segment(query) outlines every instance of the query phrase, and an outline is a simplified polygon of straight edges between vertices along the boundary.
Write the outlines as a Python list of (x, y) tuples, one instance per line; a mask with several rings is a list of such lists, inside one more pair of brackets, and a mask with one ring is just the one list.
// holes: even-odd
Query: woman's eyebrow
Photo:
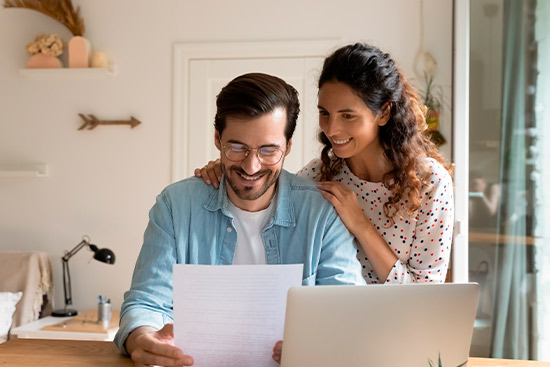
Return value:
[[(356, 112), (352, 109), (348, 109), (350, 108), (346, 109), (342, 109), (336, 112), (340, 113), (345, 112), (349, 112), (353, 113)], [(318, 105), (318, 109), (325, 110), (326, 112), (326, 109), (320, 105)]]

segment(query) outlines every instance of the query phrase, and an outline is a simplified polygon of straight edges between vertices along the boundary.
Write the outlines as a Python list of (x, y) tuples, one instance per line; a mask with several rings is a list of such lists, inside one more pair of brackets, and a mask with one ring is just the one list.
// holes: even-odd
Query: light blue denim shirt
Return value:
[[(129, 333), (139, 326), (151, 326), (160, 330), (166, 323), (173, 322), (172, 276), (174, 264), (232, 265), (237, 241), (237, 233), (232, 223), (233, 218), (228, 208), (229, 201), (223, 179), (219, 191), (206, 185), (198, 178), (189, 178), (173, 184), (162, 190), (149, 214), (149, 222), (144, 235), (144, 242), (135, 267), (130, 290), (126, 292), (121, 311), (120, 327), (114, 341), (122, 352), (126, 353), (124, 343)], [(331, 204), (323, 198), (313, 182), (296, 176), (283, 170), (279, 179), (276, 200), (276, 207), (272, 218), (262, 232), (267, 264), (304, 264), (302, 285), (351, 284), (364, 284), (352, 236), (341, 221)]]

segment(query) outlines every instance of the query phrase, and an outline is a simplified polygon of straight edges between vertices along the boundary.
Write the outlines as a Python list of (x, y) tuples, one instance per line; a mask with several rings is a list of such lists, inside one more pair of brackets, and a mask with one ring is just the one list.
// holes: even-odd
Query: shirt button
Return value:
[(227, 227), (227, 232), (232, 232), (232, 228), (231, 227)]

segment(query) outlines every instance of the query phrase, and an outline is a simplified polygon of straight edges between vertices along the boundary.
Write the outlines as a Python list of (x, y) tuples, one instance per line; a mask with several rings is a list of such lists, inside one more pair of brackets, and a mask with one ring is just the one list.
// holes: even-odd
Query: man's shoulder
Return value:
[(310, 192), (320, 194), (320, 190), (316, 188), (317, 183), (311, 180), (304, 177), (293, 174), (286, 171), (283, 171), (286, 177), (286, 182), (290, 185), (291, 190), (296, 191), (294, 190), (301, 191)]
[(164, 188), (161, 195), (168, 197), (171, 199), (185, 198), (187, 199), (191, 197), (196, 198), (206, 198), (209, 196), (213, 189), (211, 186), (207, 185), (199, 178), (194, 177), (190, 177), (173, 183)]
[(323, 209), (333, 210), (333, 206), (322, 196), (321, 191), (316, 187), (317, 183), (306, 178), (284, 171), (285, 175), (285, 181), (289, 187), (290, 197), (292, 202), (295, 207), (305, 207), (312, 211)]

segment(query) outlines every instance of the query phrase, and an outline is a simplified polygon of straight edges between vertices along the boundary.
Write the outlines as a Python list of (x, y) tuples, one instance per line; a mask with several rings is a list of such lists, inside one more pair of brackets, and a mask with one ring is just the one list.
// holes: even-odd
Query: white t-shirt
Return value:
[(273, 199), (268, 208), (257, 212), (249, 212), (238, 208), (229, 201), (229, 211), (234, 215), (233, 224), (237, 232), (237, 243), (233, 261), (234, 266), (235, 265), (266, 264), (265, 249), (261, 235), (263, 230), (269, 222), (273, 212), (275, 199)]

